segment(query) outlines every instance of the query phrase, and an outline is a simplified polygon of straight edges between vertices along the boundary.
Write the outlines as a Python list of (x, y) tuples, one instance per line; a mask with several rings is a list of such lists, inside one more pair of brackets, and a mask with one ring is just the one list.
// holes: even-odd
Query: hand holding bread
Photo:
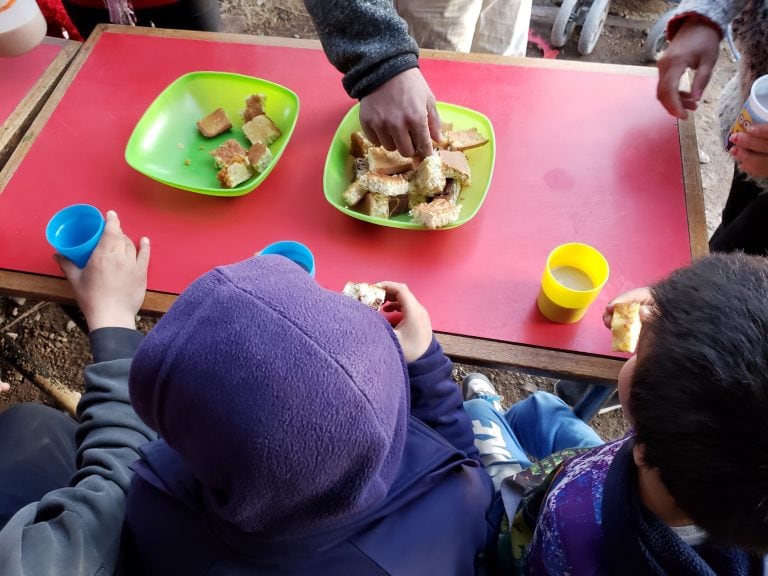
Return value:
[(418, 68), (411, 68), (393, 77), (360, 101), (360, 122), (364, 132), (370, 141), (391, 151), (397, 150), (404, 157), (420, 156), (425, 157), (432, 154), (432, 140), (441, 141), (441, 127), (435, 99), (426, 81)]
[(386, 291), (387, 300), (382, 309), (386, 312), (400, 312), (401, 318), (393, 328), (402, 348), (405, 360), (408, 364), (418, 359), (426, 352), (430, 345), (433, 337), (431, 322), (428, 312), (415, 297), (405, 284), (387, 281), (376, 284)]
[(634, 353), (639, 339), (643, 321), (647, 319), (652, 313), (654, 302), (648, 287), (644, 287), (631, 290), (622, 294), (613, 300), (607, 305), (603, 315), (604, 324), (612, 331), (612, 350)]

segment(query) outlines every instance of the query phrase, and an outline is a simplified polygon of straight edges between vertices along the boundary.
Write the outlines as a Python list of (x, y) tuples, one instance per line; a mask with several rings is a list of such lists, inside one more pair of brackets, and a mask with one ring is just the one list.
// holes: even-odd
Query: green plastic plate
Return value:
[[(277, 163), (295, 128), (299, 110), (299, 98), (294, 92), (276, 83), (248, 76), (230, 73), (201, 71), (183, 75), (170, 84), (153, 102), (142, 116), (129, 139), (125, 152), (126, 162), (140, 173), (170, 186), (202, 194), (222, 196), (238, 196), (250, 192), (265, 179)], [(217, 170), (210, 152), (230, 137), (236, 139), (247, 149), (250, 145), (241, 129), (243, 123), (241, 112), (245, 107), (245, 99), (252, 94), (266, 95), (265, 113), (281, 130), (282, 134), (269, 148), (275, 158), (267, 169), (234, 188), (223, 188), (217, 180)], [(233, 125), (231, 129), (213, 138), (205, 138), (197, 128), (196, 122), (219, 107), (224, 109)]]
[[(442, 121), (452, 123), (455, 130), (467, 129), (474, 127), (490, 141), (484, 146), (466, 151), (471, 171), (471, 185), (462, 189), (459, 201), (462, 205), (459, 219), (453, 224), (440, 228), (442, 230), (458, 227), (473, 218), (483, 203), (490, 184), (495, 160), (495, 141), (493, 128), (489, 119), (479, 112), (460, 106), (439, 102), (437, 107)], [(350, 142), (350, 135), (360, 129), (358, 103), (344, 117), (333, 138), (326, 160), (324, 175), (324, 191), (327, 201), (343, 213), (354, 218), (379, 225), (399, 228), (425, 230), (424, 226), (412, 222), (407, 212), (388, 219), (365, 215), (347, 206), (341, 195), (353, 179), (353, 161), (349, 154)]]

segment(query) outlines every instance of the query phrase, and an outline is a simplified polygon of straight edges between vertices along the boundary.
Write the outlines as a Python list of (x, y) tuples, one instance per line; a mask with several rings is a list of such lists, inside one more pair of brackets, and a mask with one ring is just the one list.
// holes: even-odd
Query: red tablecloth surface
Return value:
[[(42, 232), (50, 215), (67, 204), (85, 202), (118, 210), (126, 232), (134, 238), (145, 234), (153, 240), (149, 288), (176, 293), (212, 266), (244, 259), (277, 239), (296, 239), (309, 245), (316, 255), (318, 283), (338, 291), (346, 281), (404, 280), (428, 309), (438, 331), (610, 356), (610, 336), (600, 319), (608, 299), (629, 288), (650, 283), (691, 260), (677, 124), (655, 100), (655, 78), (632, 75), (422, 59), (421, 67), (438, 99), (477, 109), (491, 118), (497, 138), (496, 166), (488, 197), (475, 218), (459, 228), (435, 232), (392, 229), (364, 223), (343, 215), (325, 201), (322, 188), (323, 165), (333, 132), (353, 102), (342, 91), (339, 74), (317, 50), (104, 33), (0, 198), (0, 268), (60, 276)], [(132, 129), (152, 100), (176, 77), (193, 70), (219, 70), (248, 74), (283, 84), (298, 93), (302, 104), (297, 128), (281, 160), (264, 183), (252, 193), (238, 198), (208, 197), (170, 188), (144, 177), (124, 164), (123, 151)], [(611, 265), (611, 276), (602, 294), (581, 323), (558, 326), (544, 319), (535, 306), (544, 259), (555, 245), (572, 241), (590, 243), (602, 251)]]
[(13, 57), (0, 57), (0, 124), (6, 121), (22, 100), (62, 49), (62, 44), (39, 44), (35, 49), (21, 55)]

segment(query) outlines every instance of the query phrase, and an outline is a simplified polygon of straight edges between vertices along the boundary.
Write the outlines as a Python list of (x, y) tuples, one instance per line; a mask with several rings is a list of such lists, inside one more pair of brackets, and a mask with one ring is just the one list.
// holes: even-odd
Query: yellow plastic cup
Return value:
[(567, 243), (556, 247), (548, 256), (542, 278), (540, 290), (537, 301), (539, 309), (549, 320), (559, 323), (574, 323), (582, 318), (591, 304), (599, 295), (609, 276), (609, 265), (604, 256), (592, 246), (580, 243)]

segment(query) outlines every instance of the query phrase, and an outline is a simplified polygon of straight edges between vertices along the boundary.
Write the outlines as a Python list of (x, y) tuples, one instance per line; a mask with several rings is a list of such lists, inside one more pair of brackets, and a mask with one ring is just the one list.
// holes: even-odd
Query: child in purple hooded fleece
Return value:
[(491, 480), (480, 464), (459, 389), (451, 378), (451, 364), (433, 337), (428, 314), (403, 284), (384, 283), (389, 299), (403, 318), (393, 329), (382, 315), (346, 296), (322, 288), (296, 264), (279, 256), (261, 256), (210, 271), (188, 287), (147, 337), (134, 357), (130, 378), (131, 399), (138, 415), (159, 433), (161, 439), (144, 446), (129, 493), (122, 568), (126, 573), (168, 575), (172, 574), (347, 575), (473, 575), (488, 539), (486, 515), (493, 495)]

